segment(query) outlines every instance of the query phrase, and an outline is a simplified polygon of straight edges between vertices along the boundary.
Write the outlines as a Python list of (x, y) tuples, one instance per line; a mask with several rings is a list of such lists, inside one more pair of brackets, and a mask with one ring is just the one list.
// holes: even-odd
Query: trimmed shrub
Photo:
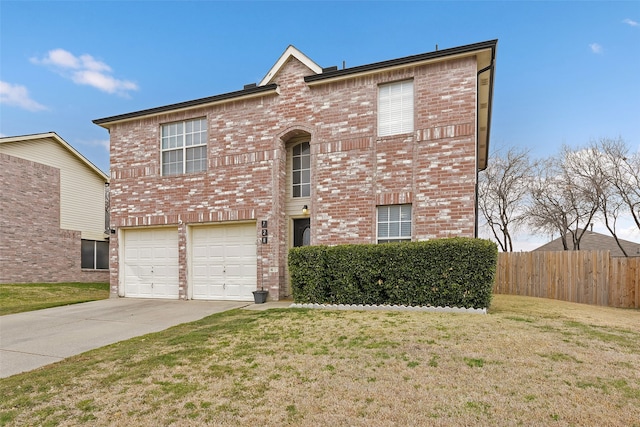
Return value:
[(288, 260), (294, 301), (298, 303), (393, 305), (422, 306), (443, 306), (473, 308), (488, 308), (490, 304), (497, 261), (497, 246), (488, 240), (465, 238), (450, 238), (420, 242), (327, 246), (311, 246), (291, 248)]

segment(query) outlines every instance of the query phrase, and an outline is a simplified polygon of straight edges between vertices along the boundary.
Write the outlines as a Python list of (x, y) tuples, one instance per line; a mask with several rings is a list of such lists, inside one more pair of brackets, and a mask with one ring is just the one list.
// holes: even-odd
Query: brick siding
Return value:
[(108, 271), (90, 271), (81, 269), (81, 232), (60, 229), (60, 173), (59, 169), (0, 153), (0, 186), (2, 193), (0, 200), (0, 283), (77, 282), (108, 282), (109, 275)]
[[(476, 169), (475, 127), (476, 113), (476, 63), (474, 58), (463, 58), (355, 77), (336, 82), (305, 84), (303, 77), (313, 73), (293, 57), (283, 66), (275, 77), (279, 93), (116, 123), (110, 126), (111, 144), (111, 220), (113, 228), (180, 223), (180, 298), (186, 298), (186, 226), (190, 224), (236, 220), (257, 220), (256, 239), (260, 234), (260, 220), (269, 220), (270, 243), (259, 246), (258, 276), (275, 299), (284, 296), (284, 275), (288, 246), (285, 186), (286, 140), (302, 131), (311, 135), (312, 190), (310, 199), (312, 244), (376, 243), (376, 205), (410, 203), (413, 207), (413, 241), (453, 236), (473, 237)], [(161, 124), (206, 116), (208, 124), (208, 171), (204, 173), (161, 177), (159, 133)], [(377, 97), (379, 84), (410, 78), (414, 80), (415, 132), (381, 138), (377, 137)], [(112, 237), (110, 250), (112, 293), (118, 290), (118, 241)]]

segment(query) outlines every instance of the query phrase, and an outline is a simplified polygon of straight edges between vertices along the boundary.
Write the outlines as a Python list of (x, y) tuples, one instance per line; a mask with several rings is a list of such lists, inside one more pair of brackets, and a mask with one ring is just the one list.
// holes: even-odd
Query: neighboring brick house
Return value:
[(32, 135), (0, 138), (0, 249), (0, 283), (69, 282), (108, 282), (108, 236), (105, 225), (106, 221), (105, 190), (108, 180), (107, 176), (54, 132)]
[(251, 291), (261, 287), (269, 290), (271, 300), (289, 296), (287, 253), (291, 246), (369, 243), (477, 235), (476, 183), (478, 171), (486, 168), (497, 40), (344, 69), (322, 68), (290, 45), (262, 81), (235, 92), (94, 120), (97, 124), (109, 130), (111, 141), (111, 249), (111, 290), (113, 295), (158, 298), (252, 300)]

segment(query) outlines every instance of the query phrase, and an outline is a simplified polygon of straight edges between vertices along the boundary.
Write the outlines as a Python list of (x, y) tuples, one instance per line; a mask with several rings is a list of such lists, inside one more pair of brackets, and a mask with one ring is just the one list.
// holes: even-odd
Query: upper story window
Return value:
[(162, 175), (172, 175), (204, 171), (207, 169), (207, 123), (206, 119), (198, 119), (194, 120), (186, 121), (162, 125), (161, 131)]
[(414, 130), (414, 106), (413, 83), (412, 79), (383, 85), (379, 85), (378, 104), (378, 136), (386, 136), (411, 132)]
[(294, 198), (310, 196), (310, 146), (309, 142), (303, 142), (292, 147), (292, 195)]
[(378, 206), (377, 211), (377, 235), (378, 243), (384, 243), (404, 241), (411, 241), (411, 232), (412, 216), (410, 203), (403, 205), (398, 205)]

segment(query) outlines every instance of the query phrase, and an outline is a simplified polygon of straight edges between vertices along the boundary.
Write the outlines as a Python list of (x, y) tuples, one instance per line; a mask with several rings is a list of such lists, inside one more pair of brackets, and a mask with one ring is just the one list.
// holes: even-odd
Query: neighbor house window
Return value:
[(162, 125), (161, 131), (162, 175), (172, 175), (196, 172), (205, 171), (207, 167), (207, 124), (206, 119), (197, 119), (195, 120), (185, 121)]
[(377, 218), (377, 235), (378, 243), (384, 243), (402, 241), (411, 241), (411, 225), (412, 221), (411, 204), (399, 205), (379, 206), (377, 209), (378, 220)]
[(109, 260), (108, 256), (109, 250), (109, 241), (82, 240), (81, 241), (81, 268), (86, 269), (109, 269)]
[(411, 132), (414, 130), (414, 110), (413, 87), (413, 80), (404, 81), (381, 85), (379, 86), (378, 103), (378, 136), (385, 136)]
[(303, 142), (292, 147), (292, 195), (294, 198), (310, 196), (310, 147), (309, 142)]

